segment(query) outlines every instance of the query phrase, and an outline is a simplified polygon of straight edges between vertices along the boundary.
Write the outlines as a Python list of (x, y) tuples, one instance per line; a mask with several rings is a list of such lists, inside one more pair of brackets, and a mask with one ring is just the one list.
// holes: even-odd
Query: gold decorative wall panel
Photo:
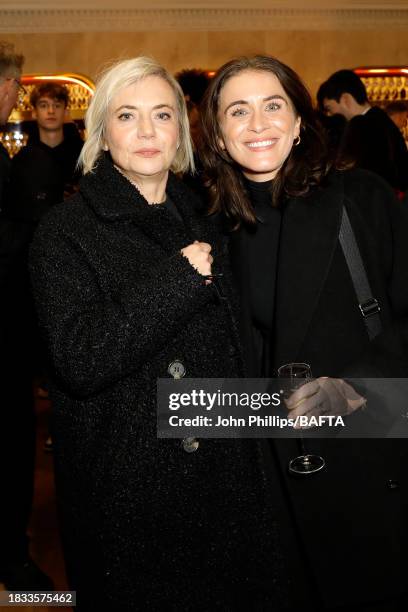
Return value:
[(365, 67), (361, 67), (354, 70), (364, 83), (370, 102), (378, 105), (383, 106), (392, 101), (402, 100), (405, 101), (408, 97), (408, 67), (374, 67), (370, 68)]

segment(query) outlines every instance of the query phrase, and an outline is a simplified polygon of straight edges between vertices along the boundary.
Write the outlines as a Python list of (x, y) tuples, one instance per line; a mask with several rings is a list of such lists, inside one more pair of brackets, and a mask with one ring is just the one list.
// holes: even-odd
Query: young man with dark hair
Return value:
[[(43, 82), (32, 90), (30, 97), (35, 122), (27, 143), (12, 160), (8, 192), (4, 206), (4, 213), (14, 225), (18, 243), (18, 255), (15, 260), (15, 293), (21, 296), (16, 308), (25, 324), (25, 348), (32, 364), (31, 375), (40, 379), (44, 378), (46, 369), (41, 340), (37, 331), (36, 317), (32, 301), (27, 269), (28, 250), (35, 230), (41, 218), (53, 207), (75, 191), (79, 176), (76, 166), (83, 142), (74, 123), (67, 123), (69, 98), (68, 90), (64, 85), (54, 82)], [(40, 383), (37, 393), (44, 393)], [(47, 450), (51, 449), (48, 439)]]
[(370, 170), (380, 175), (397, 191), (404, 192), (408, 187), (408, 153), (403, 137), (394, 123), (382, 109), (369, 103), (365, 86), (356, 73), (351, 70), (340, 70), (332, 75), (320, 87), (317, 94), (319, 108), (329, 116), (337, 114), (343, 115), (348, 122), (340, 149), (339, 156), (344, 160), (353, 162), (356, 166)]
[(329, 79), (322, 84), (318, 90), (317, 97), (320, 109), (328, 115), (341, 114), (348, 120), (367, 111), (370, 107), (365, 86), (359, 77), (351, 70), (340, 70), (332, 75)]
[(7, 203), (7, 215), (17, 221), (25, 224), (33, 230), (42, 216), (54, 205), (63, 200), (65, 195), (73, 192), (79, 177), (76, 171), (76, 163), (83, 144), (75, 125), (71, 123), (66, 123), (69, 97), (66, 87), (57, 83), (46, 82), (33, 89), (30, 98), (36, 123), (34, 131), (29, 137), (27, 145), (13, 158), (10, 181), (11, 196)]
[(44, 82), (33, 89), (30, 96), (30, 102), (35, 110), (37, 106), (41, 99), (48, 98), (57, 101), (61, 103), (65, 109), (68, 107), (69, 100), (69, 96), (67, 88), (63, 85), (57, 83), (51, 82)]

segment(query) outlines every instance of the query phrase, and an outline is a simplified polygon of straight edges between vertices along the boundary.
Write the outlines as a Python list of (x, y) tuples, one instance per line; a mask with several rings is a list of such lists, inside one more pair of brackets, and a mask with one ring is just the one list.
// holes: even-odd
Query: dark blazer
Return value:
[[(234, 440), (201, 440), (197, 452), (186, 453), (180, 440), (156, 439), (156, 378), (169, 376), (167, 368), (174, 359), (184, 362), (187, 377), (234, 377), (242, 374), (236, 329), (227, 301), (219, 302), (213, 287), (206, 284), (179, 251), (196, 239), (212, 243), (216, 270), (222, 265), (223, 247), (212, 223), (196, 215), (194, 195), (174, 177), (170, 175), (167, 191), (183, 219), (184, 226), (164, 206), (150, 206), (104, 156), (95, 171), (82, 178), (79, 194), (52, 210), (40, 224), (31, 249), (31, 273), (40, 322), (47, 341), (53, 374), (52, 390), (57, 488), (67, 560), (72, 583), (77, 589), (80, 609), (163, 610), (233, 610), (243, 602), (260, 606), (278, 602), (285, 585), (276, 575), (283, 569), (277, 546), (276, 524), (255, 442)], [(225, 296), (231, 295), (225, 278)]]
[(353, 118), (348, 122), (341, 147), (341, 153), (348, 159), (354, 161), (357, 167), (363, 168), (379, 174), (396, 190), (405, 191), (408, 187), (408, 151), (403, 137), (400, 131), (384, 110), (378, 107), (372, 107), (363, 115), (359, 115)]
[[(274, 372), (281, 364), (297, 361), (310, 363), (314, 376), (407, 377), (408, 253), (408, 210), (396, 201), (390, 188), (376, 175), (359, 170), (331, 175), (325, 186), (307, 197), (290, 199), (284, 207), (278, 267), (274, 334), (272, 338)], [(282, 484), (275, 493), (280, 500), (282, 514), (291, 518), (287, 533), (297, 533), (297, 553), (304, 560), (298, 571), (309, 576), (314, 589), (326, 606), (343, 605), (348, 609), (363, 602), (389, 602), (406, 590), (408, 520), (406, 513), (408, 506), (408, 444), (406, 440), (316, 440), (307, 440), (307, 449), (323, 456), (328, 467), (321, 472), (303, 479), (290, 477), (287, 470), (288, 461), (299, 453), (296, 440), (275, 440), (268, 451), (271, 479)], [(338, 239), (343, 204), (347, 208), (375, 297), (380, 301), (383, 332), (373, 343), (369, 341), (343, 254)], [(251, 272), (245, 257), (245, 229), (232, 236), (231, 254), (241, 293), (243, 320), (240, 324), (249, 374), (255, 377), (257, 364), (252, 329), (248, 315), (248, 276)], [(286, 554), (295, 555), (293, 548)]]
[(5, 204), (4, 211), (7, 217), (16, 221), (29, 224), (34, 228), (40, 219), (51, 207), (64, 199), (64, 193), (72, 194), (79, 179), (76, 169), (76, 165), (83, 143), (79, 134), (71, 124), (65, 124), (64, 129), (64, 140), (58, 145), (52, 148), (41, 141), (38, 134), (31, 135), (26, 146), (21, 149), (12, 159), (9, 185), (10, 195)]

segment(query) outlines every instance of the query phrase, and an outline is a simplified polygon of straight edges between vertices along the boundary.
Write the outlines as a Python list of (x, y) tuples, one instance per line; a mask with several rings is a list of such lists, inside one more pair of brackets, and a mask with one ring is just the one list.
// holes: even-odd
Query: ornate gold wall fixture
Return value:
[(386, 106), (388, 102), (400, 100), (404, 101), (408, 99), (408, 67), (378, 68), (369, 68), (361, 67), (354, 70), (365, 84), (369, 100), (379, 106)]
[(81, 133), (83, 134), (83, 120), (91, 98), (95, 89), (95, 85), (93, 81), (84, 75), (71, 73), (65, 73), (63, 74), (28, 74), (22, 76), (21, 81), (26, 91), (25, 95), (21, 96), (16, 107), (13, 111), (9, 119), (8, 123), (0, 134), (0, 141), (8, 150), (10, 157), (14, 155), (26, 144), (28, 135), (24, 128), (25, 122), (33, 121), (32, 108), (29, 101), (31, 92), (34, 87), (42, 82), (57, 82), (66, 86), (69, 93), (69, 113), (70, 119), (76, 122)]
[[(369, 101), (373, 104), (385, 108), (390, 102), (399, 101), (403, 101), (408, 103), (408, 67), (360, 67), (353, 70), (362, 80), (366, 88)], [(405, 140), (408, 144), (408, 127), (406, 126), (402, 131)]]

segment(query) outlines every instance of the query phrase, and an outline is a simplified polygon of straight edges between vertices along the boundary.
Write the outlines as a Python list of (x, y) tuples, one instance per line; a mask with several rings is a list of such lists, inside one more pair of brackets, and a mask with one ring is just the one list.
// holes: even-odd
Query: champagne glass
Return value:
[[(312, 373), (310, 365), (305, 363), (289, 363), (281, 366), (278, 370), (278, 374), (279, 378), (285, 379), (283, 386), (285, 390), (283, 394), (285, 399), (289, 398), (294, 391), (311, 380), (312, 380)], [(288, 467), (290, 473), (303, 475), (315, 473), (323, 469), (325, 465), (325, 460), (321, 456), (313, 454), (307, 453), (306, 448), (305, 441), (301, 433), (297, 439), (300, 451), (300, 455), (290, 460)]]

